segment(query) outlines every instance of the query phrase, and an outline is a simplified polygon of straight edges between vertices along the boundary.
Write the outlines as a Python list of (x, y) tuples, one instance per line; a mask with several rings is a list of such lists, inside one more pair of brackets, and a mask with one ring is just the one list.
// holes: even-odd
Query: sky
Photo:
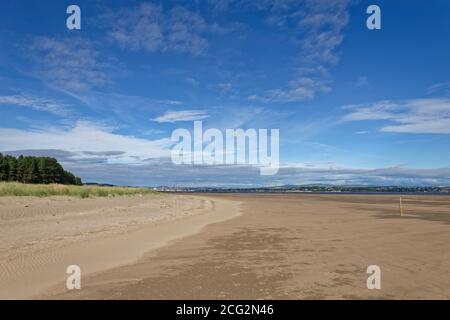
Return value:
[[(69, 170), (87, 182), (148, 186), (224, 186), (246, 187), (291, 184), (396, 185), (414, 186), (450, 185), (450, 1), (444, 0), (419, 1), (293, 0), (98, 1), (1, 1), (0, 9), (0, 152), (11, 154), (45, 155), (55, 157)], [(172, 132), (179, 128), (193, 129), (193, 120), (202, 120), (205, 128), (277, 128), (280, 133), (280, 169), (276, 175), (262, 176), (254, 165), (175, 165), (170, 158)], [(81, 10), (81, 30), (70, 30), (66, 28), (67, 6), (77, 4)], [(366, 25), (368, 5), (377, 4), (381, 10), (381, 30), (369, 30)]]

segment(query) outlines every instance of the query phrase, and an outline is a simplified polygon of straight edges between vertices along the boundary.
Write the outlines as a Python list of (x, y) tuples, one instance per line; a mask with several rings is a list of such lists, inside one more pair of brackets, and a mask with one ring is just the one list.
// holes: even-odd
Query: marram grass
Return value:
[(0, 196), (33, 196), (37, 197), (60, 196), (69, 196), (82, 198), (97, 197), (109, 197), (127, 195), (139, 195), (154, 193), (154, 191), (145, 188), (123, 187), (93, 186), (80, 186), (72, 185), (50, 184), (28, 184), (12, 182), (0, 182)]

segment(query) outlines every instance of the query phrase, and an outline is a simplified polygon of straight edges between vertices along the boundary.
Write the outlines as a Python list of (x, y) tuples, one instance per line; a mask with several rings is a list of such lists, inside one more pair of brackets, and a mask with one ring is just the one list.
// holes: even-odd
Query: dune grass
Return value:
[(140, 195), (154, 193), (154, 191), (145, 188), (123, 187), (93, 186), (80, 186), (72, 185), (50, 184), (29, 184), (10, 182), (0, 182), (0, 196), (34, 196), (38, 197), (59, 196), (69, 196), (81, 198), (98, 197), (110, 197), (126, 195)]

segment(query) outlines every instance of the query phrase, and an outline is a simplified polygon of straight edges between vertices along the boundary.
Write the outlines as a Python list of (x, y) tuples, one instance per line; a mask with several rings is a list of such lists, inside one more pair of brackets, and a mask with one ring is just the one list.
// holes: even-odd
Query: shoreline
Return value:
[[(90, 199), (93, 208), (76, 209), (77, 205), (86, 205), (86, 199), (64, 199), (56, 198), (38, 200), (43, 203), (50, 201), (48, 205), (54, 207), (69, 202), (74, 213), (62, 217), (58, 223), (60, 226), (66, 220), (72, 224), (79, 220), (88, 220), (72, 228), (68, 228), (55, 238), (54, 231), (43, 232), (58, 214), (52, 213), (44, 217), (44, 226), (38, 216), (27, 217), (16, 223), (10, 213), (3, 212), (1, 227), (15, 226), (17, 232), (28, 228), (30, 232), (37, 232), (37, 240), (21, 239), (8, 248), (3, 248), (2, 268), (0, 268), (0, 299), (33, 299), (44, 295), (48, 292), (65, 290), (65, 282), (68, 276), (65, 272), (68, 265), (79, 265), (81, 269), (82, 279), (96, 273), (132, 263), (155, 249), (163, 247), (178, 239), (197, 233), (210, 224), (230, 219), (240, 214), (238, 202), (194, 196), (168, 196), (133, 197), (109, 199)], [(3, 202), (36, 203), (37, 199), (0, 199)], [(150, 220), (145, 216), (150, 210), (161, 211), (158, 216), (152, 216)], [(16, 224), (22, 224), (25, 220), (29, 224), (21, 229)], [(34, 210), (27, 203), (24, 208)], [(112, 224), (110, 220), (118, 219), (117, 223)], [(88, 232), (82, 228), (92, 228)], [(95, 202), (101, 202), (98, 206)]]

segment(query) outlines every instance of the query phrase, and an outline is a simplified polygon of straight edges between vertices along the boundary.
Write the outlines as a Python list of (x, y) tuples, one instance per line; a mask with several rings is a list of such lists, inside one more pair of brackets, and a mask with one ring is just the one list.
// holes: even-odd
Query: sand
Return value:
[[(207, 203), (223, 202), (227, 219), (222, 213), (220, 222), (208, 223), (187, 235), (182, 235), (155, 248), (150, 249), (132, 262), (82, 275), (82, 290), (66, 290), (63, 282), (32, 296), (41, 299), (450, 299), (450, 196), (403, 196), (404, 216), (399, 215), (398, 195), (310, 195), (306, 194), (272, 195), (237, 194), (227, 195), (201, 195), (195, 196)], [(366, 286), (368, 265), (378, 265), (381, 269), (381, 290), (369, 290)], [(183, 204), (190, 195), (170, 195)], [(177, 219), (180, 229), (184, 224), (183, 219)], [(111, 201), (107, 208), (115, 207)], [(92, 246), (99, 240), (92, 240)], [(138, 245), (130, 238), (133, 245)]]
[(77, 265), (81, 268), (82, 278), (86, 275), (126, 264), (135, 261), (148, 251), (165, 245), (176, 239), (198, 232), (208, 224), (231, 218), (240, 213), (237, 202), (211, 199), (194, 196), (177, 196), (158, 194), (156, 195), (108, 198), (80, 199), (65, 197), (38, 198), (24, 197), (16, 197), (0, 198), (0, 299), (26, 299), (31, 298), (53, 287), (58, 289), (65, 288), (66, 270), (69, 265)]

